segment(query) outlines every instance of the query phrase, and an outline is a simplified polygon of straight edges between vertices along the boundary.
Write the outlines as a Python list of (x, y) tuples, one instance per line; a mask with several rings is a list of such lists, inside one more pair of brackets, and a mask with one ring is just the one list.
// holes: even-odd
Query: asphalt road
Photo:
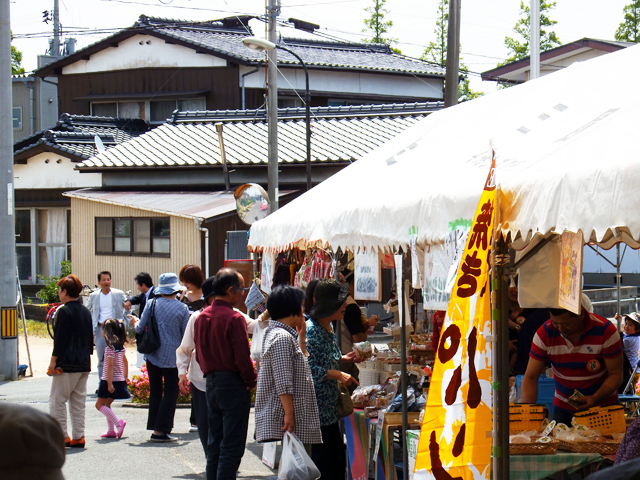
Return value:
[[(172, 435), (177, 437), (178, 441), (166, 444), (148, 442), (151, 432), (146, 430), (147, 410), (142, 408), (128, 408), (117, 402), (113, 406), (116, 415), (128, 421), (122, 439), (103, 439), (99, 436), (106, 430), (106, 419), (94, 408), (95, 396), (88, 396), (86, 414), (86, 449), (67, 449), (67, 457), (63, 471), (66, 480), (109, 480), (121, 478), (134, 478), (138, 480), (175, 479), (205, 479), (205, 457), (197, 433), (188, 433), (190, 409), (186, 408), (177, 409)], [(48, 413), (48, 399), (51, 380), (47, 377), (24, 378), (15, 382), (0, 382), (0, 401), (25, 404)], [(237, 478), (244, 479), (276, 479), (275, 472), (261, 462), (262, 446), (253, 440), (254, 418), (252, 409), (246, 448)], [(97, 373), (91, 373), (88, 383), (89, 387), (97, 385)]]

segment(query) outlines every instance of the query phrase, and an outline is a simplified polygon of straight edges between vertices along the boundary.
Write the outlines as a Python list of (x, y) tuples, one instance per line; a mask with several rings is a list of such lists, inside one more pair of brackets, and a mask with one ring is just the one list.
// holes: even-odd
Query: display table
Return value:
[[(370, 477), (379, 480), (397, 480), (393, 444), (393, 434), (397, 431), (401, 431), (402, 427), (401, 413), (391, 413), (385, 415), (384, 426), (380, 425), (377, 419), (366, 419), (363, 410), (355, 410), (353, 414), (348, 417), (344, 418), (345, 431), (349, 461), (349, 471), (353, 480), (365, 480)], [(419, 429), (421, 425), (417, 422), (419, 414), (411, 411), (408, 415), (409, 428)], [(374, 465), (372, 458), (375, 448), (375, 438), (380, 438), (380, 444), (377, 457)], [(381, 427), (380, 433), (376, 430)]]
[[(353, 480), (365, 480), (369, 478), (369, 461), (371, 454), (372, 446), (369, 440), (369, 425), (377, 423), (377, 419), (371, 419), (365, 418), (364, 410), (355, 410), (353, 414), (348, 417), (344, 418), (345, 433), (346, 437), (349, 462), (349, 471)], [(383, 455), (383, 451), (381, 448), (375, 466), (377, 472), (372, 476), (381, 480), (385, 479), (384, 468), (382, 461)]]
[(586, 473), (591, 473), (603, 459), (601, 455), (597, 453), (569, 453), (560, 451), (551, 455), (510, 455), (509, 459), (510, 463), (510, 480), (539, 480), (560, 472), (572, 473), (587, 467)]

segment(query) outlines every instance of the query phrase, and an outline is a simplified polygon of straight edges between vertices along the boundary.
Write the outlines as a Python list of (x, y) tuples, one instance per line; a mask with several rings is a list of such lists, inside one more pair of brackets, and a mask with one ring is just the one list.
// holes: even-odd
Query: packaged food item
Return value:
[(353, 350), (356, 354), (357, 358), (360, 360), (365, 360), (371, 358), (372, 354), (372, 347), (369, 341), (363, 341), (365, 342), (353, 343)]
[(374, 400), (375, 396), (383, 387), (379, 385), (371, 385), (366, 387), (358, 386), (353, 392), (351, 397), (355, 408), (365, 408), (369, 406), (374, 404)]
[(365, 418), (376, 418), (378, 417), (378, 413), (380, 409), (379, 407), (371, 406), (367, 406), (369, 407), (365, 407)]
[(58, 367), (56, 367), (53, 372), (51, 369), (47, 369), (47, 372), (46, 372), (48, 376), (52, 376), (61, 375), (63, 372), (62, 368)]

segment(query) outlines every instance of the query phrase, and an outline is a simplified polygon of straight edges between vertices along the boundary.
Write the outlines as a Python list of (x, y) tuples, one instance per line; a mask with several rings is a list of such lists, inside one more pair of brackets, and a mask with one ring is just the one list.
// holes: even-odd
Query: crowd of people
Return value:
[[(344, 439), (338, 424), (338, 384), (357, 386), (357, 376), (341, 370), (356, 360), (353, 352), (342, 352), (333, 329), (336, 321), (342, 321), (349, 306), (349, 285), (330, 280), (314, 281), (306, 291), (287, 285), (275, 287), (268, 299), (264, 318), (270, 319), (262, 340), (262, 355), (258, 374), (251, 359), (248, 337), (257, 323), (239, 310), (248, 289), (241, 274), (227, 267), (206, 280), (199, 266), (187, 265), (178, 273), (163, 273), (155, 286), (150, 275), (143, 272), (134, 277), (139, 295), (127, 298), (122, 291), (111, 287), (111, 274), (107, 270), (98, 274), (99, 289), (91, 293), (85, 307), (80, 299), (82, 284), (73, 273), (61, 279), (58, 284), (61, 306), (56, 313), (53, 351), (48, 372), (52, 377), (49, 412), (62, 429), (65, 447), (85, 448), (85, 402), (94, 344), (98, 362), (97, 410), (105, 416), (107, 428), (102, 437), (116, 439), (122, 437), (127, 421), (117, 416), (111, 406), (114, 400), (128, 398), (128, 362), (125, 354), (126, 332), (130, 325), (138, 335), (147, 335), (150, 328), (156, 329), (160, 347), (144, 355), (150, 387), (147, 427), (152, 442), (172, 442), (176, 403), (179, 393), (192, 393), (191, 431), (197, 431), (206, 457), (207, 479), (235, 479), (245, 449), (248, 430), (252, 390), (256, 389), (255, 410), (255, 438), (258, 442), (281, 441), (285, 432), (294, 433), (303, 444), (324, 478), (342, 478), (346, 470)], [(356, 341), (366, 336), (367, 325), (349, 322), (344, 341)], [(71, 435), (67, 426), (67, 404), (70, 412)], [(130, 314), (133, 305), (138, 305), (138, 316)], [(368, 320), (374, 326), (377, 318)]]
[[(275, 287), (268, 298), (264, 317), (271, 318), (261, 340), (261, 360), (258, 374), (251, 359), (248, 337), (257, 323), (237, 309), (243, 303), (248, 289), (240, 272), (225, 267), (207, 280), (198, 266), (186, 265), (178, 273), (162, 273), (156, 287), (146, 272), (134, 277), (140, 294), (127, 299), (123, 292), (111, 287), (111, 274), (105, 270), (97, 275), (100, 289), (90, 295), (86, 308), (79, 300), (82, 284), (73, 274), (58, 281), (60, 302), (54, 329), (54, 346), (48, 372), (52, 375), (50, 412), (61, 428), (67, 448), (84, 448), (85, 399), (94, 343), (98, 361), (97, 409), (106, 417), (107, 429), (101, 437), (121, 438), (127, 421), (118, 417), (110, 407), (113, 401), (130, 397), (127, 389), (126, 328), (130, 323), (141, 336), (155, 325), (161, 345), (144, 356), (149, 376), (150, 393), (147, 429), (151, 431), (150, 442), (171, 442), (178, 393), (192, 393), (191, 430), (197, 430), (206, 458), (207, 479), (235, 479), (246, 446), (252, 391), (256, 386), (254, 439), (259, 442), (281, 441), (285, 431), (297, 435), (324, 478), (343, 478), (346, 470), (344, 437), (339, 427), (339, 383), (348, 388), (358, 385), (355, 353), (349, 347), (353, 342), (362, 341), (378, 318), (365, 319), (350, 295), (349, 278), (343, 284), (333, 280), (313, 280), (305, 291), (287, 284)], [(593, 314), (586, 298), (580, 315), (562, 309), (522, 310), (517, 303), (517, 282), (510, 288), (510, 325), (515, 331), (512, 365), (518, 373), (523, 373), (522, 402), (536, 403), (538, 378), (550, 365), (555, 379), (554, 419), (569, 426), (574, 411), (616, 403), (618, 390), (629, 379), (638, 359), (640, 316), (634, 313), (624, 316), (625, 325), (622, 339), (612, 322)], [(334, 332), (335, 321), (344, 321), (340, 343)], [(574, 391), (580, 391), (577, 409), (568, 399)], [(139, 305), (139, 316), (129, 314), (132, 305)], [(67, 428), (67, 403), (70, 411), (71, 437)], [(628, 440), (623, 451), (631, 452)]]

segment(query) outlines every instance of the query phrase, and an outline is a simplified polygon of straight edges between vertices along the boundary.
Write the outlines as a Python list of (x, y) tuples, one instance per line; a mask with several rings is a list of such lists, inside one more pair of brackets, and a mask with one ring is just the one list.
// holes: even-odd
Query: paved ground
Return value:
[[(122, 402), (114, 403), (114, 410), (117, 416), (127, 420), (127, 426), (121, 439), (101, 439), (100, 434), (107, 429), (105, 418), (94, 407), (95, 397), (91, 396), (87, 398), (86, 423), (86, 450), (67, 449), (67, 458), (63, 471), (66, 480), (108, 480), (127, 477), (139, 480), (174, 479), (205, 479), (205, 458), (197, 433), (188, 433), (190, 409), (180, 409), (176, 411), (174, 434), (180, 440), (169, 444), (157, 444), (148, 441), (150, 433), (146, 428), (147, 409), (123, 407)], [(0, 401), (25, 404), (48, 413), (48, 398), (51, 380), (45, 373), (51, 353), (51, 343), (48, 339), (30, 338), (31, 356), (35, 377), (27, 377), (15, 382), (0, 382)], [(254, 417), (252, 410), (246, 449), (237, 478), (248, 479), (275, 479), (275, 472), (261, 462), (262, 446), (253, 441)], [(89, 376), (89, 391), (95, 390), (97, 383), (97, 372)], [(23, 341), (21, 342), (20, 355), (21, 363), (28, 363)], [(136, 372), (135, 365), (130, 367), (132, 374)], [(130, 357), (135, 363), (135, 355), (131, 353)]]
[[(177, 479), (205, 479), (205, 458), (197, 433), (188, 433), (190, 409), (180, 409), (176, 410), (175, 425), (173, 433), (180, 440), (169, 444), (157, 444), (148, 441), (151, 432), (145, 430), (147, 414), (147, 409), (123, 407), (122, 402), (114, 402), (114, 411), (118, 417), (127, 420), (127, 426), (121, 439), (101, 439), (100, 434), (107, 429), (105, 418), (94, 407), (95, 397), (90, 395), (87, 399), (86, 422), (86, 450), (67, 449), (67, 458), (63, 471), (66, 480), (107, 480), (128, 477), (138, 480)], [(0, 382), (0, 401), (25, 404), (48, 413), (48, 399), (51, 380), (45, 373), (50, 359), (52, 343), (49, 339), (30, 337), (30, 352), (34, 375), (15, 382)], [(237, 479), (276, 479), (275, 472), (261, 462), (262, 446), (253, 440), (254, 418), (252, 409), (245, 453)], [(135, 348), (130, 348), (127, 355), (130, 365), (130, 376), (137, 373)], [(20, 363), (27, 364), (27, 354), (24, 339), (20, 337)], [(97, 373), (93, 372), (89, 378), (89, 393), (97, 388)], [(380, 346), (390, 339), (379, 334), (372, 342)], [(93, 356), (92, 365), (97, 360)]]

